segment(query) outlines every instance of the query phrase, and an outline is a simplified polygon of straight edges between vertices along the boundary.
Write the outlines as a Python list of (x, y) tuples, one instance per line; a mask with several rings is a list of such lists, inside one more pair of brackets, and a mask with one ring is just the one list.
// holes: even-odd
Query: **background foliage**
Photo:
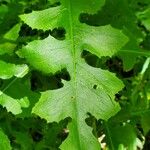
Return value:
[[(150, 94), (150, 0), (97, 0), (93, 1), (49, 0), (1, 0), (0, 3), (0, 100), (0, 149), (7, 150), (30, 150), (81, 149), (99, 149), (122, 150), (127, 149), (132, 150), (143, 149), (148, 150), (150, 146), (150, 142), (149, 138), (150, 134), (150, 108), (149, 106)], [(55, 51), (50, 52), (53, 48)], [(77, 103), (74, 104), (73, 99)]]

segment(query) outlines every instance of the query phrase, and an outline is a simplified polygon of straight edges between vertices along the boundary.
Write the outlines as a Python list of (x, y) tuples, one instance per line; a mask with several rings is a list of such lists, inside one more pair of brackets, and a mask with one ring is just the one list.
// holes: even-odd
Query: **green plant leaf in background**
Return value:
[[(25, 58), (27, 62), (37, 70), (41, 71), (46, 74), (55, 73), (65, 68), (66, 68), (70, 75), (71, 81), (62, 81), (64, 85), (62, 88), (55, 90), (51, 90), (41, 93), (41, 97), (39, 101), (33, 109), (33, 113), (47, 120), (48, 122), (59, 121), (67, 117), (71, 117), (72, 121), (68, 124), (69, 135), (65, 141), (61, 146), (61, 149), (83, 150), (90, 149), (99, 149), (100, 145), (94, 136), (92, 135), (91, 128), (86, 125), (85, 120), (87, 117), (87, 113), (90, 113), (98, 119), (100, 118), (106, 120), (117, 113), (120, 109), (119, 105), (114, 100), (114, 95), (123, 88), (123, 83), (112, 73), (108, 71), (92, 67), (86, 64), (83, 58), (81, 58), (83, 50), (86, 50), (99, 57), (106, 56), (111, 56), (118, 51), (121, 47), (125, 45), (128, 39), (120, 30), (112, 28), (110, 25), (98, 27), (91, 26), (80, 23), (79, 18), (81, 12), (96, 13), (104, 3), (104, 0), (86, 1), (84, 0), (80, 1), (62, 0), (61, 5), (56, 7), (47, 9), (42, 11), (35, 11), (29, 14), (24, 14), (19, 17), (31, 27), (44, 30), (57, 28), (58, 27), (64, 28), (66, 32), (65, 40), (58, 40), (51, 36), (43, 40), (37, 40), (30, 43), (17, 52), (19, 56)], [(85, 3), (89, 3), (86, 6)]]
[(11, 29), (10, 30), (10, 31), (6, 33), (3, 37), (1, 37), (2, 39), (0, 43), (0, 55), (2, 55), (7, 54), (12, 55), (16, 46), (17, 42), (16, 44), (15, 42), (18, 37), (18, 34), (20, 29), (20, 25), (18, 24), (16, 25)]
[(11, 147), (10, 142), (8, 138), (3, 132), (0, 128), (0, 148), (4, 150), (11, 150), (12, 148)]
[(21, 107), (22, 104), (20, 104), (27, 101), (26, 98), (22, 98), (22, 100), (17, 100), (13, 98), (6, 94), (5, 93), (10, 86), (18, 79), (16, 78), (21, 78), (25, 76), (28, 72), (29, 69), (27, 65), (21, 65), (9, 64), (2, 61), (0, 61), (0, 69), (1, 67), (0, 74), (0, 78), (3, 79), (8, 79), (13, 77), (14, 75), (15, 77), (11, 82), (6, 85), (8, 86), (4, 86), (6, 87), (0, 91), (0, 104), (8, 110), (8, 112), (12, 112), (14, 114), (18, 114), (22, 112)]
[[(139, 145), (140, 141), (139, 138), (138, 140), (137, 134), (135, 130), (132, 125), (125, 123), (125, 125), (123, 125), (117, 124), (115, 127), (113, 124), (114, 122), (109, 121), (103, 125), (105, 125), (105, 131), (108, 147), (112, 150), (114, 150), (119, 149), (119, 145), (121, 145), (121, 143), (124, 147), (125, 150), (127, 146), (129, 150), (137, 150), (137, 148), (140, 144)], [(121, 138), (118, 138), (119, 137)]]
[(0, 78), (3, 79), (8, 79), (14, 76), (20, 78), (21, 78), (27, 74), (29, 69), (27, 65), (23, 64), (21, 65), (17, 65), (9, 63), (3, 62), (5, 61), (0, 61), (0, 69), (1, 67), (0, 74)]

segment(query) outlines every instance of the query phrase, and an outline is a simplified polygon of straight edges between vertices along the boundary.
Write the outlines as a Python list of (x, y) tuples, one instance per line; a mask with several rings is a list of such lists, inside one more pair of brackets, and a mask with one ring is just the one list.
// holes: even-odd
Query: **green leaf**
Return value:
[(4, 36), (5, 39), (14, 41), (17, 40), (17, 39), (19, 35), (20, 25), (22, 24), (17, 24), (11, 28)]
[[(124, 0), (120, 1), (116, 0), (106, 0), (106, 2), (102, 9), (98, 12), (98, 14), (92, 16), (88, 15), (87, 14), (87, 18), (84, 18), (85, 22), (87, 22), (90, 24), (95, 24), (102, 25), (111, 24), (112, 26), (123, 30), (123, 33), (128, 36), (129, 39), (127, 44), (117, 53), (117, 57), (118, 56), (122, 59), (123, 63), (123, 69), (126, 71), (128, 71), (132, 69), (140, 56), (146, 56), (146, 57), (150, 55), (150, 53), (147, 49), (147, 51), (141, 48), (141, 42), (142, 42), (144, 38), (143, 29), (140, 27), (139, 26), (138, 20), (136, 16), (136, 11), (139, 9), (143, 9), (143, 7), (148, 7), (149, 2), (150, 4), (149, 0), (143, 0), (145, 1), (140, 0), (136, 1), (132, 0), (130, 1)], [(135, 7), (140, 7), (138, 8)]]
[(5, 15), (8, 11), (8, 10), (7, 6), (3, 5), (1, 5), (0, 8), (0, 23), (1, 23)]
[(28, 133), (21, 131), (23, 132), (13, 132), (13, 136), (14, 135), (16, 139), (16, 143), (21, 145), (21, 149), (24, 150), (28, 150), (33, 149), (33, 142), (31, 138), (30, 140)]
[(12, 98), (13, 98), (13, 101), (14, 99), (16, 104), (17, 102), (20, 106), (21, 111), (17, 113), (14, 114), (17, 114), (17, 117), (26, 118), (24, 117), (29, 117), (31, 116), (31, 112), (33, 107), (35, 104), (39, 99), (40, 95), (39, 93), (34, 93), (36, 92), (31, 91), (30, 78), (29, 79), (24, 78), (20, 79), (17, 78), (14, 82), (14, 80), (10, 81), (7, 84), (7, 81), (4, 85), (5, 89), (5, 94)]
[(29, 69), (28, 66), (23, 64), (24, 65), (18, 65), (7, 63), (3, 61), (0, 60), (0, 78), (3, 79), (8, 79), (14, 76), (18, 78), (21, 78), (27, 74)]
[[(19, 78), (20, 78), (24, 77), (27, 74), (29, 69), (28, 66), (23, 64), (24, 65), (18, 65), (7, 63), (3, 61), (0, 61), (0, 69), (1, 67), (0, 74), (0, 78), (3, 79), (9, 79), (13, 77), (14, 76), (16, 77), (6, 85), (0, 92), (0, 103), (4, 108), (5, 106), (8, 112), (12, 112), (14, 114), (18, 114), (22, 112), (21, 107), (28, 107), (28, 101), (26, 97), (22, 97), (19, 101), (19, 99), (16, 99), (6, 94), (7, 89), (11, 87), (10, 86)], [(13, 92), (15, 92), (14, 90)]]
[[(72, 44), (74, 41), (70, 41), (69, 36), (67, 40), (63, 41), (59, 41), (54, 38), (50, 36), (44, 40), (40, 41), (34, 41), (30, 43), (20, 51), (18, 53), (20, 56), (25, 57), (30, 64), (35, 68), (45, 73), (54, 73), (60, 70), (65, 67), (72, 67), (71, 64), (73, 61), (72, 55), (73, 55), (71, 51), (70, 51), (75, 43)], [(75, 40), (78, 44), (78, 47), (75, 47), (75, 49), (78, 49), (78, 55), (79, 59), (82, 51), (82, 49), (86, 49), (90, 51), (92, 53), (100, 57), (103, 56), (109, 56), (113, 55), (116, 51), (116, 50), (121, 48), (121, 45), (126, 41), (126, 37), (118, 30), (114, 29), (110, 26), (100, 27), (91, 27), (84, 25), (79, 25), (81, 26), (74, 31), (76, 38)], [(89, 35), (88, 30), (92, 30), (92, 34), (90, 33)], [(79, 38), (81, 38), (80, 40), (79, 42)]]
[[(34, 11), (30, 14), (26, 14), (20, 15), (21, 20), (23, 21), (31, 27), (34, 28), (40, 29), (47, 30), (51, 28), (57, 27), (63, 24), (63, 22), (61, 21), (65, 14), (65, 16), (64, 20), (67, 21), (65, 20), (69, 18), (66, 18), (67, 13), (74, 13), (74, 15), (78, 16), (81, 12), (84, 13), (84, 12), (91, 13), (96, 13), (97, 10), (104, 5), (105, 0), (98, 0), (92, 1), (94, 0), (89, 0), (87, 5), (84, 4), (88, 2), (86, 0), (78, 1), (80, 0), (70, 2), (68, 1), (62, 0), (63, 6), (54, 7), (52, 8), (40, 11)], [(74, 12), (69, 12), (72, 11), (72, 8), (71, 7), (77, 8), (73, 10)], [(70, 5), (68, 8), (68, 4), (70, 3)], [(44, 25), (43, 23), (44, 21)], [(47, 17), (48, 16), (50, 17)]]
[(14, 50), (16, 46), (15, 40), (16, 41), (19, 35), (18, 33), (19, 33), (20, 28), (20, 24), (17, 24), (11, 28), (4, 36), (3, 34), (2, 40), (0, 42), (0, 55), (7, 54), (12, 55)]
[(0, 44), (0, 55), (7, 54), (11, 54), (9, 55), (13, 54), (13, 52), (16, 46), (16, 44), (8, 42), (3, 42), (5, 43)]
[(3, 80), (3, 85), (1, 90), (0, 93), (0, 104), (4, 107), (6, 107), (7, 111), (12, 113), (22, 118), (26, 117), (30, 117), (31, 116), (31, 112), (32, 108), (38, 100), (40, 95), (39, 93), (35, 93), (31, 91), (30, 83), (27, 83), (31, 81), (30, 80), (25, 78), (15, 78), (11, 79), (8, 80), (4, 81)]
[[(42, 41), (34, 41), (29, 44), (20, 51), (18, 53), (20, 57), (25, 57), (30, 64), (35, 68), (45, 73), (55, 73), (63, 68), (72, 61), (71, 54), (71, 52), (69, 52), (70, 47), (69, 42), (63, 41), (59, 41), (54, 38), (50, 36), (46, 39)], [(44, 52), (43, 50), (44, 48)], [(66, 50), (67, 49), (69, 50)]]
[[(150, 113), (150, 109), (148, 110), (147, 111), (147, 112), (141, 115), (141, 121), (142, 127), (144, 131), (144, 135), (146, 135), (150, 130), (150, 125), (149, 127), (150, 122), (150, 118), (149, 117)], [(143, 110), (143, 112), (144, 112), (144, 111)]]
[(135, 130), (132, 125), (131, 125), (127, 123), (125, 123), (125, 125), (116, 124), (118, 125), (114, 126), (112, 122), (111, 124), (109, 121), (109, 123), (105, 123), (105, 132), (108, 146), (111, 150), (115, 150), (119, 149), (119, 145), (122, 145), (129, 150), (137, 150), (137, 148), (140, 144), (139, 145), (140, 141), (137, 137), (136, 131)]
[(14, 114), (18, 114), (22, 112), (20, 102), (19, 104), (18, 100), (14, 99), (11, 97), (5, 94), (1, 91), (0, 92), (0, 103), (4, 108), (5, 106), (8, 112), (12, 112)]
[[(58, 90), (53, 91), (49, 91), (42, 93), (40, 100), (34, 108), (33, 112), (44, 118), (49, 122), (56, 121), (60, 121), (60, 120), (69, 116), (72, 118), (72, 123), (69, 125), (70, 133), (68, 140), (63, 148), (65, 149), (68, 147), (74, 149), (78, 148), (81, 149), (86, 149), (87, 145), (92, 147), (94, 146), (98, 148), (99, 147), (91, 133), (84, 120), (85, 120), (87, 116), (86, 113), (88, 112), (92, 113), (95, 117), (100, 118), (107, 120), (111, 116), (115, 114), (119, 109), (119, 105), (112, 101), (113, 97), (113, 93), (117, 91), (122, 87), (122, 83), (118, 80), (111, 73), (93, 68), (86, 65), (78, 66), (78, 73), (76, 77), (77, 79), (76, 83), (72, 81), (68, 83), (69, 82), (64, 82), (64, 87)], [(97, 89), (93, 89), (93, 85), (97, 85)], [(80, 140), (75, 143), (73, 139), (77, 139)], [(113, 86), (117, 82), (119, 86)], [(110, 81), (111, 86), (106, 82)]]
[[(62, 14), (64, 10), (62, 9), (59, 8), (61, 7), (53, 7), (55, 8), (48, 9), (41, 11), (33, 11), (32, 14), (28, 14), (20, 15), (21, 20), (25, 22), (25, 23), (29, 25), (33, 28), (41, 29), (46, 30), (47, 30), (55, 26), (57, 26), (55, 25), (59, 22), (56, 19), (56, 17), (59, 17), (57, 16), (61, 17), (61, 13)], [(49, 18), (46, 17), (49, 16)], [(44, 21), (44, 25), (43, 23)]]
[(0, 128), (0, 148), (3, 150), (11, 150), (12, 149), (10, 145), (10, 142), (8, 138), (3, 132)]
[(150, 57), (150, 52), (142, 49), (138, 49), (139, 48), (135, 49), (126, 49), (120, 50), (117, 54), (123, 61), (123, 66), (125, 71), (127, 71), (131, 70), (136, 62), (137, 58), (140, 56)]
[[(104, 56), (111, 56), (119, 50), (123, 46), (124, 46), (128, 39), (121, 31), (113, 28), (110, 25), (99, 27), (90, 26), (79, 22), (79, 15), (83, 12), (96, 12), (97, 8), (101, 7), (104, 1), (95, 0), (87, 2), (86, 0), (87, 5), (85, 5), (85, 0), (79, 1), (62, 0), (62, 5), (54, 8), (50, 8), (46, 10), (33, 12), (33, 13), (21, 15), (20, 17), (22, 20), (33, 28), (44, 29), (42, 30), (53, 29), (56, 27), (63, 27), (66, 31), (66, 35), (65, 40), (60, 41), (51, 36), (43, 40), (33, 41), (18, 51), (19, 57), (24, 57), (31, 66), (40, 71), (47, 74), (54, 73), (66, 68), (70, 75), (71, 79), (70, 81), (63, 81), (64, 86), (62, 88), (55, 90), (51, 90), (41, 93), (41, 97), (39, 101), (33, 109), (33, 113), (34, 113), (45, 119), (49, 122), (55, 121), (59, 121), (67, 117), (71, 117), (72, 121), (69, 125), (69, 135), (66, 141), (61, 146), (62, 149), (82, 150), (91, 149), (99, 149), (100, 145), (96, 139), (92, 134), (92, 130), (85, 122), (88, 112), (94, 115), (98, 119), (100, 118), (106, 120), (117, 113), (120, 109), (119, 105), (114, 100), (114, 95), (123, 88), (123, 84), (114, 74), (99, 68), (94, 68), (86, 64), (81, 56), (83, 50), (87, 50), (99, 57)], [(43, 23), (46, 18), (45, 25)], [(41, 15), (45, 16), (42, 19)]]

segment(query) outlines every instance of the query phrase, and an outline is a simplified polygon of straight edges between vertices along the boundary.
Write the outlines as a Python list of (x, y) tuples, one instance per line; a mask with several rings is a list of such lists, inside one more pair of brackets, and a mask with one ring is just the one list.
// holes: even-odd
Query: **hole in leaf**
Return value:
[(99, 87), (95, 84), (93, 87), (93, 89), (97, 89)]

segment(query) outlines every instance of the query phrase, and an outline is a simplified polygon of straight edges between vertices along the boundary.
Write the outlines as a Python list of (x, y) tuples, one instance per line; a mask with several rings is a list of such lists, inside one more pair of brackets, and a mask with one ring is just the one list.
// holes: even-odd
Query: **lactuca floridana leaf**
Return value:
[[(64, 41), (60, 41), (51, 36), (43, 40), (33, 41), (18, 51), (19, 56), (26, 58), (27, 62), (34, 67), (34, 68), (47, 74), (51, 73), (55, 73), (66, 67), (70, 75), (71, 79), (70, 81), (63, 81), (64, 87), (60, 89), (47, 91), (41, 93), (41, 97), (39, 101), (33, 109), (33, 113), (34, 113), (45, 119), (49, 122), (55, 121), (59, 121), (67, 117), (71, 117), (72, 121), (68, 127), (70, 132), (66, 141), (61, 145), (61, 149), (81, 150), (94, 149), (99, 149), (100, 145), (96, 139), (92, 134), (91, 128), (86, 125), (85, 121), (88, 112), (94, 115), (98, 119), (100, 118), (106, 120), (119, 111), (120, 107), (114, 100), (114, 95), (123, 88), (123, 83), (115, 77), (115, 75), (107, 71), (89, 66), (85, 62), (81, 57), (82, 51), (85, 49), (99, 57), (104, 56), (111, 56), (127, 42), (128, 38), (119, 30), (113, 28), (109, 25), (100, 27), (95, 27), (80, 23), (79, 18), (80, 13), (85, 12), (96, 12), (95, 8), (100, 7), (104, 1), (98, 0), (93, 1), (77, 0), (61, 0), (61, 6), (54, 8), (50, 8), (46, 10), (35, 12), (19, 16), (22, 20), (33, 28), (47, 30), (48, 28), (53, 29), (56, 27), (63, 27), (66, 31), (66, 36)], [(47, 20), (45, 26), (41, 13), (43, 17), (47, 16)], [(46, 16), (47, 12), (52, 12), (53, 9), (53, 12)], [(32, 20), (33, 16), (38, 19)]]
[(12, 149), (10, 143), (10, 142), (8, 138), (3, 132), (0, 128), (0, 148), (3, 150), (11, 150)]

